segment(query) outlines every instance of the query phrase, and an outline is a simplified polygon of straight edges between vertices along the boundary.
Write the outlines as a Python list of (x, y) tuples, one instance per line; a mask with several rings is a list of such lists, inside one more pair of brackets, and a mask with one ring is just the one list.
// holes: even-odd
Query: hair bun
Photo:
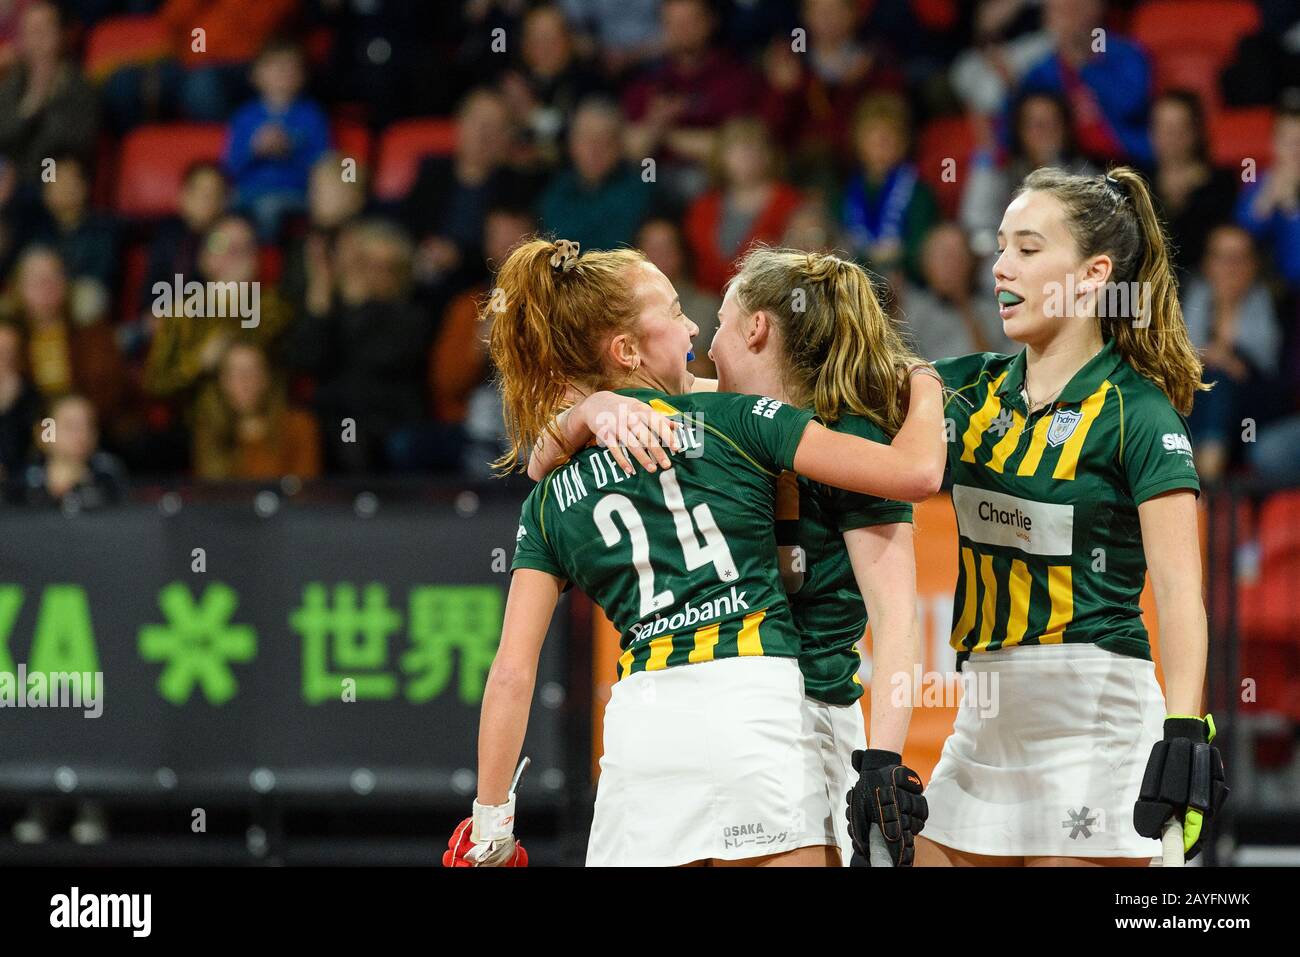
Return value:
[(549, 261), (552, 268), (558, 271), (567, 272), (573, 268), (580, 254), (580, 246), (578, 242), (561, 239), (554, 242), (555, 250)]

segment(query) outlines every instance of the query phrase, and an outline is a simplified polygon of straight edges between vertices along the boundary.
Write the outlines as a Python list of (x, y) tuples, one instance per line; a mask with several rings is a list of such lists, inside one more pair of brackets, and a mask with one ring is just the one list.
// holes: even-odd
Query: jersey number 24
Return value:
[[(665, 502), (672, 516), (684, 559), (685, 571), (692, 571), (711, 563), (722, 581), (736, 581), (738, 571), (725, 539), (719, 530), (707, 504), (701, 503), (688, 513), (675, 473), (669, 470), (659, 473)], [(607, 547), (613, 547), (623, 538), (613, 519), (615, 513), (621, 518), (631, 541), (633, 565), (638, 575), (641, 617), (646, 617), (674, 604), (676, 600), (671, 590), (655, 592), (654, 573), (650, 559), (648, 538), (644, 522), (633, 502), (623, 494), (605, 496), (595, 508), (593, 517)], [(702, 546), (697, 536), (697, 528), (704, 541)]]

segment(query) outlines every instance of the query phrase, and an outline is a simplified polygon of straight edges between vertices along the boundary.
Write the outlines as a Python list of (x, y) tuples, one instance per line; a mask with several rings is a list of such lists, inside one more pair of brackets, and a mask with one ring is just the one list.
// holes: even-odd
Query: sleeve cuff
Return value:
[(913, 509), (909, 506), (892, 506), (887, 508), (852, 510), (841, 513), (837, 518), (837, 528), (841, 533), (855, 529), (890, 524), (902, 523), (913, 524)]
[(1200, 493), (1200, 487), (1199, 480), (1194, 476), (1172, 478), (1147, 484), (1133, 491), (1133, 497), (1135, 504), (1139, 505), (1159, 495), (1170, 491), (1181, 490), (1192, 491), (1199, 499)]
[(556, 568), (553, 563), (538, 557), (523, 555), (514, 557), (511, 566), (511, 572), (525, 568), (542, 572), (563, 580), (567, 580), (567, 574), (563, 571)]
[(802, 424), (791, 430), (790, 435), (781, 449), (781, 462), (784, 469), (793, 471), (795, 454), (809, 424), (814, 418), (813, 413), (805, 410), (800, 410), (800, 414), (803, 420)]

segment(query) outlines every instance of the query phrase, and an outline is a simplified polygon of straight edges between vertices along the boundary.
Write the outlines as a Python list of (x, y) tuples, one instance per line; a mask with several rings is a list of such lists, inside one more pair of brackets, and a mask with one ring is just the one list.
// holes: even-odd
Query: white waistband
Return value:
[(1054, 661), (1075, 660), (1128, 660), (1150, 665), (1151, 661), (1110, 651), (1092, 643), (1051, 643), (1047, 644), (1023, 644), (970, 654), (966, 664), (978, 667), (982, 663), (1002, 663), (1041, 660), (1047, 657)]

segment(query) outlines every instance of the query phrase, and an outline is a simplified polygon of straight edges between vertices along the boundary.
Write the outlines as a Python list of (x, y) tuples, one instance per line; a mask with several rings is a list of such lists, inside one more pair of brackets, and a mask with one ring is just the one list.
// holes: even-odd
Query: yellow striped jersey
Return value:
[(959, 528), (959, 563), (951, 642), (959, 656), (1023, 644), (1092, 643), (1118, 653), (1150, 659), (1150, 645), (1138, 605), (1147, 572), (1137, 508), (1144, 501), (1173, 490), (1199, 491), (1187, 425), (1158, 387), (1135, 371), (1119, 354), (1112, 340), (1069, 381), (1056, 400), (1030, 416), (1024, 399), (1025, 355), (973, 354), (936, 362), (951, 394), (945, 408), (953, 503)]
[(735, 656), (758, 655), (798, 657), (800, 644), (778, 570), (774, 523), (777, 477), (792, 466), (795, 450), (813, 414), (765, 397), (718, 393), (669, 396), (647, 389), (627, 389), (620, 392), (646, 402), (682, 424), (677, 433), (682, 448), (672, 455), (673, 468), (649, 474), (640, 468), (626, 476), (606, 448), (589, 447), (552, 472), (531, 491), (523, 506), (512, 568), (533, 568), (571, 581), (602, 607), (621, 635), (618, 676)]

